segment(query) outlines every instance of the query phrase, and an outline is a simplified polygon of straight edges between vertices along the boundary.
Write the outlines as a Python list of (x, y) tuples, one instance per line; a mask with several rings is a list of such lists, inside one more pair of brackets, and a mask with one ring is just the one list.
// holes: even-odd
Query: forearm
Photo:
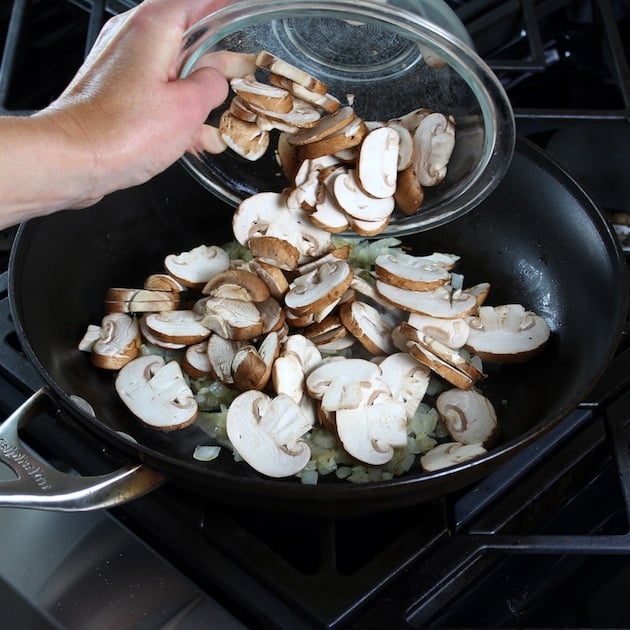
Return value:
[(58, 124), (54, 116), (37, 115), (30, 117), (0, 117), (0, 229), (42, 215), (62, 209), (88, 205), (100, 196), (95, 186), (98, 179), (93, 158), (88, 148), (84, 147), (80, 137), (69, 133), (64, 127)]

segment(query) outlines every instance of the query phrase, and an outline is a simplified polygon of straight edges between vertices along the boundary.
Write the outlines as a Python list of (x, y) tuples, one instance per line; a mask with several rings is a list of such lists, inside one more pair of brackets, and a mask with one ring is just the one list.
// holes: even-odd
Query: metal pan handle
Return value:
[(44, 410), (44, 406), (50, 402), (51, 395), (44, 386), (38, 390), (0, 425), (0, 461), (12, 470), (16, 478), (0, 482), (0, 507), (17, 507), (63, 511), (85, 511), (113, 507), (138, 498), (160, 486), (166, 480), (162, 474), (142, 464), (130, 465), (108, 474), (96, 476), (79, 476), (62, 472), (51, 466), (23, 445), (18, 434), (19, 429)]

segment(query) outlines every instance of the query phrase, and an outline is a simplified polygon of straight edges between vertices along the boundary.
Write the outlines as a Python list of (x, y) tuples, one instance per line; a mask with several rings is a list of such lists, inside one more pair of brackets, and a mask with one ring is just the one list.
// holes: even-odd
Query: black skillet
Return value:
[[(486, 365), (489, 376), (482, 388), (497, 408), (504, 436), (500, 444), (480, 459), (427, 475), (418, 469), (392, 481), (364, 484), (340, 482), (331, 475), (316, 486), (304, 486), (296, 480), (272, 480), (261, 477), (243, 463), (236, 463), (227, 451), (210, 464), (193, 460), (194, 446), (207, 441), (196, 427), (165, 435), (142, 427), (121, 404), (113, 389), (113, 375), (92, 367), (89, 356), (76, 348), (88, 324), (101, 322), (105, 289), (116, 286), (133, 286), (160, 269), (164, 255), (201, 244), (222, 243), (230, 239), (230, 212), (182, 172), (178, 164), (145, 186), (111, 195), (90, 209), (56, 214), (24, 224), (18, 232), (11, 255), (9, 289), (13, 318), (26, 353), (43, 377), (59, 405), (111, 447), (164, 473), (169, 482), (221, 501), (311, 512), (360, 513), (417, 503), (449, 493), (476, 481), (551, 428), (580, 402), (604, 371), (616, 346), (626, 315), (626, 272), (622, 253), (610, 226), (580, 187), (539, 149), (521, 139), (504, 181), (477, 209), (447, 225), (403, 239), (417, 253), (445, 251), (459, 254), (467, 286), (483, 280), (492, 283), (488, 304), (518, 302), (546, 317), (554, 334), (544, 354), (524, 365), (498, 368)], [(85, 398), (96, 411), (96, 420), (78, 408), (70, 396)], [(135, 443), (126, 440), (118, 431), (134, 437)]]

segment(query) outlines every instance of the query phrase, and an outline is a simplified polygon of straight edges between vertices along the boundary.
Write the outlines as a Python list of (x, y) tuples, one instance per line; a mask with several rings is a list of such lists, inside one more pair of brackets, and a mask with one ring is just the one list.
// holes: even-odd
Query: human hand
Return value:
[(111, 191), (143, 183), (172, 164), (188, 149), (199, 145), (204, 122), (210, 111), (226, 99), (228, 87), (222, 72), (209, 66), (201, 68), (184, 79), (177, 79), (177, 61), (184, 31), (207, 14), (225, 4), (226, 0), (146, 0), (139, 6), (113, 18), (106, 24), (81, 68), (61, 96), (37, 116), (52, 118), (68, 134), (79, 139), (89, 157), (86, 166), (92, 173), (92, 191), (75, 206), (89, 205)]

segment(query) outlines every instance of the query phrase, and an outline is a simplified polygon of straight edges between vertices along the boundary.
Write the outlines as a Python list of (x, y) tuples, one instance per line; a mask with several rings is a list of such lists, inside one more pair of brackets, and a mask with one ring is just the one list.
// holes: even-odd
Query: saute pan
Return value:
[[(623, 256), (611, 227), (583, 190), (540, 150), (521, 138), (507, 174), (497, 189), (475, 210), (444, 226), (403, 238), (418, 253), (445, 251), (459, 254), (467, 286), (483, 281), (491, 282), (490, 304), (518, 302), (543, 315), (552, 327), (552, 339), (543, 354), (527, 364), (500, 368), (486, 366), (489, 376), (482, 388), (498, 409), (503, 435), (501, 443), (480, 459), (428, 474), (416, 469), (394, 481), (354, 484), (324, 477), (317, 486), (305, 486), (295, 479), (271, 480), (262, 477), (224, 451), (213, 463), (193, 460), (193, 449), (208, 439), (195, 427), (168, 434), (143, 428), (118, 400), (113, 387), (113, 374), (92, 367), (89, 356), (76, 348), (89, 323), (99, 323), (104, 312), (103, 299), (108, 287), (137, 286), (148, 274), (160, 270), (164, 255), (202, 244), (230, 241), (230, 208), (224, 207), (183, 173), (177, 165), (145, 186), (111, 195), (89, 210), (62, 212), (21, 225), (11, 253), (9, 289), (12, 314), (25, 353), (39, 371), (55, 404), (95, 434), (103, 443), (131, 459), (130, 470), (117, 477), (114, 499), (74, 502), (25, 500), (26, 505), (64, 509), (87, 509), (130, 498), (124, 490), (127, 479), (143, 479), (141, 493), (163, 480), (216, 500), (276, 509), (345, 514), (382, 510), (422, 502), (454, 491), (478, 480), (555, 425), (581, 401), (605, 369), (615, 349), (625, 319), (627, 281)], [(4, 457), (15, 467), (17, 449), (0, 440)], [(95, 418), (77, 403), (77, 397), (90, 403)]]

